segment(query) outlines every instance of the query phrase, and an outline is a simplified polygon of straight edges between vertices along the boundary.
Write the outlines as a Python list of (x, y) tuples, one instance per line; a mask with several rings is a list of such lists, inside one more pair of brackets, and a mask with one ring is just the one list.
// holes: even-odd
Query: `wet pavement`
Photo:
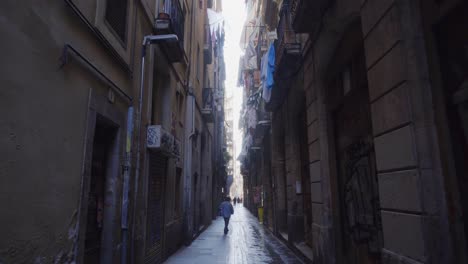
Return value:
[(224, 221), (220, 216), (188, 247), (183, 247), (168, 259), (165, 263), (174, 264), (198, 264), (221, 263), (233, 263), (231, 264), (252, 263), (303, 263), (288, 247), (266, 230), (250, 212), (241, 205), (237, 205), (234, 209), (235, 213), (231, 218), (229, 225), (229, 234), (223, 235)]

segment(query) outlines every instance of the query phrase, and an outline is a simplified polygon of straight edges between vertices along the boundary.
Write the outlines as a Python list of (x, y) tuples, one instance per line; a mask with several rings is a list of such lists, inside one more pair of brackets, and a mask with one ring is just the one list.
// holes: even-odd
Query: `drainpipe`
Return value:
[[(192, 160), (192, 139), (195, 132), (195, 96), (193, 93), (193, 88), (190, 79), (192, 62), (190, 61), (192, 56), (192, 43), (190, 43), (189, 55), (188, 59), (189, 63), (186, 74), (187, 78), (187, 82), (186, 86), (188, 90), (188, 95), (190, 99), (187, 98), (186, 119), (186, 128), (185, 135), (189, 135), (185, 139), (185, 147), (184, 170), (185, 177), (184, 184), (184, 211), (183, 224), (185, 237), (184, 238), (186, 246), (191, 243), (193, 237), (192, 218), (192, 210), (191, 206), (192, 198)], [(193, 40), (193, 36), (194, 32), (193, 28), (195, 15), (194, 0), (192, 0), (191, 12), (192, 10), (190, 28), (190, 40)], [(192, 109), (190, 114), (187, 109)], [(190, 132), (188, 128), (191, 123)]]
[[(184, 229), (186, 229), (184, 233), (185, 235), (184, 241), (186, 245), (190, 245), (193, 236), (192, 229), (192, 207), (191, 209), (192, 199), (192, 140), (195, 133), (195, 97), (193, 93), (191, 88), (189, 88), (188, 96), (191, 98), (187, 98), (186, 123), (187, 125), (185, 134), (187, 135), (185, 139), (185, 155), (184, 164), (185, 170), (184, 193), (185, 197), (184, 202)], [(191, 109), (189, 113), (189, 109)]]
[[(137, 147), (136, 152), (136, 163), (134, 189), (134, 202), (133, 207), (134, 209), (132, 219), (135, 219), (137, 210), (136, 211), (138, 192), (138, 185), (140, 173), (141, 157), (141, 146), (142, 122), (143, 95), (144, 91), (145, 64), (146, 50), (148, 45), (154, 44), (158, 42), (167, 41), (178, 41), (178, 37), (174, 34), (166, 34), (164, 35), (148, 35), (143, 38), (141, 62), (140, 85), (138, 105), (138, 109), (136, 121), (136, 143)], [(127, 244), (122, 243), (122, 264), (126, 264), (126, 258), (124, 259), (127, 249)], [(124, 235), (121, 242), (128, 241), (128, 236), (127, 232), (123, 232)], [(131, 252), (132, 260), (134, 260), (135, 256), (133, 242), (132, 244)], [(128, 224), (126, 219), (125, 222), (125, 228), (128, 229)], [(135, 234), (135, 226), (133, 224), (132, 233)], [(124, 209), (128, 212), (128, 203), (126, 203), (127, 208)], [(121, 221), (124, 223), (124, 220)], [(122, 223), (122, 227), (124, 226)]]
[(123, 178), (123, 190), (121, 222), (122, 236), (122, 242), (121, 263), (125, 264), (127, 260), (128, 236), (128, 206), (129, 202), (128, 195), (129, 197), (130, 180), (131, 158), (132, 138), (134, 125), (133, 121), (133, 117), (134, 111), (133, 107), (129, 107), (128, 111), (127, 120), (126, 146), (125, 163), (123, 166), (124, 175)]

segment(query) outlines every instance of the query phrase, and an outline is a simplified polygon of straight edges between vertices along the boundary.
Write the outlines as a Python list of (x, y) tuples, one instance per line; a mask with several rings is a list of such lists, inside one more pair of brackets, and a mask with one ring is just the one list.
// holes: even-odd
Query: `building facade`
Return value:
[(226, 73), (224, 57), (224, 44), (225, 40), (224, 23), (224, 19), (221, 14), (222, 8), (222, 0), (208, 1), (209, 8), (208, 13), (209, 22), (207, 26), (207, 30), (206, 39), (210, 46), (207, 56), (205, 86), (204, 101), (207, 105), (211, 105), (211, 113), (204, 115), (210, 120), (213, 133), (213, 146), (215, 146), (212, 152), (213, 162), (213, 179), (212, 183), (213, 193), (213, 197), (212, 210), (210, 215), (214, 218), (218, 215), (218, 208), (225, 195), (225, 189), (227, 177), (226, 166), (226, 161), (223, 154), (226, 147), (225, 129), (224, 125), (225, 121), (224, 103), (225, 97), (225, 87)]
[[(216, 141), (213, 121), (205, 116), (206, 111), (214, 111), (214, 106), (204, 104), (203, 94), (209, 61), (205, 54), (212, 53), (214, 60), (222, 61), (223, 43), (215, 40), (219, 53), (214, 53), (204, 35), (209, 12), (221, 12), (220, 1), (170, 0), (112, 1), (100, 0), (76, 1), (64, 0), (45, 3), (4, 1), (0, 5), (1, 22), (0, 31), (5, 39), (0, 45), (3, 57), (0, 89), (2, 116), (0, 124), (2, 135), (0, 156), (2, 172), (0, 195), (5, 213), (1, 215), (0, 263), (160, 263), (183, 244), (189, 243), (215, 216), (212, 205), (219, 202), (221, 186), (215, 178), (215, 152), (224, 147)], [(220, 92), (224, 87), (222, 78), (216, 78)]]
[[(256, 119), (263, 110), (271, 112), (271, 123), (261, 145), (254, 139), (260, 124), (258, 120), (246, 126), (245, 151), (242, 159), (245, 187), (252, 212), (263, 205), (266, 219), (274, 222), (268, 225), (273, 231), (315, 263), (465, 263), (467, 255), (466, 237), (466, 204), (464, 184), (467, 172), (466, 83), (468, 70), (464, 48), (468, 41), (458, 31), (466, 24), (467, 4), (463, 1), (307, 1), (295, 0), (269, 1), (248, 1), (255, 15), (246, 27), (254, 25), (266, 30), (268, 45), (274, 46), (274, 60), (268, 60), (268, 67), (274, 66), (274, 85), (260, 83), (263, 102), (253, 104)], [(260, 58), (265, 55), (261, 48), (262, 32), (251, 34), (254, 51), (241, 67), (244, 73), (242, 80), (247, 90), (255, 86), (255, 71), (264, 72)], [(251, 60), (258, 62), (252, 67), (245, 64)], [(246, 123), (254, 118), (246, 116)], [(271, 157), (271, 165), (264, 161)], [(268, 206), (270, 200), (275, 206)]]
[(232, 184), (229, 186), (227, 186), (230, 197), (241, 197), (242, 190), (242, 186), (239, 181), (238, 176), (240, 176), (236, 169), (236, 161), (234, 158), (236, 151), (236, 146), (234, 140), (235, 123), (234, 112), (235, 101), (234, 100), (234, 94), (232, 94), (236, 91), (231, 89), (227, 94), (225, 100), (225, 120), (226, 142), (226, 153), (225, 157), (227, 160), (227, 172), (228, 178), (231, 174), (232, 178)]

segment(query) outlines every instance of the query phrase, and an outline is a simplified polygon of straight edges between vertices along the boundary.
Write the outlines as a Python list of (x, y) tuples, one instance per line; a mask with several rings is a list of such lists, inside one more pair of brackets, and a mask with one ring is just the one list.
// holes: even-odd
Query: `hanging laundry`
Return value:
[(243, 87), (244, 85), (244, 71), (243, 56), (241, 56), (239, 60), (238, 78), (237, 82), (237, 86), (239, 87)]
[(247, 127), (250, 128), (255, 128), (257, 124), (257, 112), (255, 108), (253, 107), (252, 107), (248, 109), (247, 116)]
[(247, 70), (255, 70), (258, 68), (257, 65), (257, 55), (253, 41), (250, 41), (245, 51), (244, 60), (244, 69)]
[(248, 159), (248, 157), (247, 155), (250, 148), (253, 144), (253, 139), (251, 135), (249, 134), (247, 134), (243, 139), (243, 144), (241, 152), (238, 158), (239, 161), (241, 161), (241, 163), (246, 163)]
[(261, 75), (259, 70), (255, 70), (254, 73), (254, 85), (255, 87), (259, 87), (261, 82), (261, 78), (260, 77)]
[(273, 89), (274, 81), (275, 61), (275, 50), (274, 43), (271, 43), (269, 49), (267, 53), (267, 62), (264, 62), (267, 64), (266, 69), (266, 73), (264, 86), (263, 93), (263, 98), (267, 104), (270, 100), (271, 98), (271, 90)]
[[(261, 87), (264, 93), (265, 93), (266, 86), (267, 80), (266, 82), (268, 67), (268, 53), (266, 53), (262, 56), (261, 63), (261, 74), (260, 78), (261, 82)], [(265, 94), (263, 94), (263, 98), (265, 99)]]

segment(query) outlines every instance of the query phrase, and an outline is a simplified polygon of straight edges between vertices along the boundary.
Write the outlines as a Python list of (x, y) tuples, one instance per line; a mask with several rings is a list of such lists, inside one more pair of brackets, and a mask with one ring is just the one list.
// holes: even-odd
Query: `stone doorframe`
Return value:
[(462, 210), (462, 198), (463, 194), (460, 191), (459, 179), (457, 173), (452, 135), (449, 118), (450, 112), (447, 107), (454, 98), (448, 98), (448, 94), (445, 89), (441, 64), (441, 57), (438, 45), (438, 38), (436, 28), (440, 26), (443, 21), (451, 16), (454, 12), (463, 10), (463, 5), (467, 5), (465, 0), (457, 0), (445, 1), (441, 4), (436, 4), (435, 0), (429, 1), (422, 1), (421, 6), (422, 26), (426, 40), (428, 71), (431, 77), (430, 82), (433, 102), (435, 110), (434, 115), (435, 122), (437, 125), (437, 139), (439, 142), (439, 148), (444, 185), (447, 208), (447, 224), (450, 229), (452, 244), (451, 242), (452, 252), (446, 252), (447, 255), (452, 254), (453, 259), (449, 262), (466, 263), (468, 260), (468, 256), (466, 251), (467, 243), (463, 218), (459, 215)]
[[(107, 164), (105, 188), (106, 190), (105, 205), (111, 200), (111, 205), (104, 210), (104, 223), (108, 223), (106, 228), (103, 229), (102, 240), (102, 251), (104, 256), (100, 259), (105, 259), (108, 263), (112, 263), (114, 259), (121, 259), (115, 252), (121, 252), (114, 249), (120, 242), (120, 231), (121, 207), (122, 203), (121, 201), (123, 174), (121, 168), (121, 163), (125, 150), (123, 146), (126, 134), (125, 127), (126, 114), (118, 109), (128, 106), (120, 106), (117, 102), (113, 104), (104, 96), (97, 93), (96, 89), (90, 87), (89, 92), (83, 153), (81, 189), (79, 204), (77, 230), (77, 243), (75, 251), (76, 263), (82, 263), (84, 255), (87, 215), (88, 205), (87, 205), (89, 189), (90, 189), (92, 159), (94, 136), (98, 115), (102, 117), (116, 128), (115, 142), (112, 144), (111, 159)], [(113, 220), (118, 218), (118, 221)]]

